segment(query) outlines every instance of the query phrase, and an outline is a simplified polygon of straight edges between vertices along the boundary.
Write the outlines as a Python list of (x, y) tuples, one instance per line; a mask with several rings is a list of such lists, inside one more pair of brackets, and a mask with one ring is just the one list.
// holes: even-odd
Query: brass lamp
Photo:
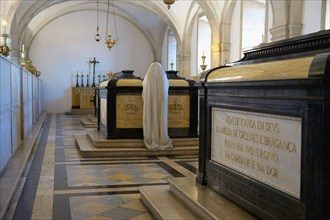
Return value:
[(98, 0), (97, 3), (97, 24), (96, 33), (97, 31), (95, 38), (96, 42), (99, 42), (101, 39), (101, 37), (99, 33), (99, 25), (98, 16), (99, 18), (98, 11), (99, 11), (98, 8)]
[(0, 46), (0, 54), (5, 55), (3, 56), (8, 56), (10, 51), (10, 49), (7, 45), (7, 38), (10, 36), (7, 34), (3, 34), (0, 36), (2, 36), (4, 40), (4, 44)]
[(172, 4), (176, 3), (175, 2), (175, 0), (163, 0), (163, 2), (167, 5), (168, 9), (170, 9)]
[(7, 23), (4, 19), (4, 21), (2, 21), (4, 28), (4, 32), (1, 36), (3, 39), (4, 44), (2, 45), (0, 45), (0, 54), (5, 55), (3, 56), (8, 56), (10, 51), (10, 49), (7, 45), (7, 40), (9, 37), (8, 33), (7, 35), (6, 33), (6, 29)]
[(117, 39), (112, 39), (112, 35), (110, 34), (108, 30), (109, 24), (109, 16), (110, 0), (108, 0), (107, 16), (106, 25), (106, 36), (105, 43), (107, 47), (110, 51), (114, 46), (116, 43), (117, 45), (118, 39), (117, 28), (116, 24), (116, 20), (114, 10), (114, 5), (113, 0), (112, 1), (112, 10), (114, 23), (115, 33)]
[(113, 35), (109, 34), (106, 39), (105, 43), (108, 48), (111, 49), (117, 42), (118, 41), (113, 39), (112, 41), (112, 36)]
[(202, 57), (201, 55), (202, 60), (202, 64), (200, 66), (203, 71), (205, 71), (205, 70), (207, 67), (206, 63), (205, 65), (205, 60), (206, 56), (204, 55), (204, 51)]

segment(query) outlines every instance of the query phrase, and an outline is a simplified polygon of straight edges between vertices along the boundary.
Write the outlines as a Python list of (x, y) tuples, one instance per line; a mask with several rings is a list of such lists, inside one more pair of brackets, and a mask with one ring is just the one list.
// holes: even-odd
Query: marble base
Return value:
[(86, 109), (71, 109), (70, 111), (66, 111), (65, 114), (70, 115), (81, 115), (94, 114), (94, 110), (95, 112), (94, 108), (88, 108)]
[(109, 157), (142, 156), (159, 156), (182, 155), (198, 155), (198, 148), (199, 138), (173, 138), (173, 144), (174, 148), (170, 150), (150, 150), (146, 148), (142, 139), (108, 139), (101, 133), (94, 129), (90, 129), (92, 130), (87, 130), (87, 134), (76, 134), (75, 138), (78, 144), (78, 146), (83, 157)]
[(148, 209), (158, 219), (237, 219), (256, 219), (226, 199), (212, 190), (204, 186), (197, 184), (194, 177), (185, 177), (183, 178), (174, 178), (168, 179), (170, 186), (148, 186), (140, 187), (139, 190), (141, 194), (141, 199)]

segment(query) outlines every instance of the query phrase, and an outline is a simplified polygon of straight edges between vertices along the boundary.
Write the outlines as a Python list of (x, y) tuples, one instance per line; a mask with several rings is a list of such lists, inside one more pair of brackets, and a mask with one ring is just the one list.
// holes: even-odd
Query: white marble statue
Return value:
[(169, 86), (167, 77), (160, 63), (154, 61), (150, 66), (148, 71), (143, 81), (143, 91), (142, 95), (144, 103), (143, 114), (143, 127), (144, 141), (147, 148), (154, 150), (163, 150), (172, 148), (172, 141), (168, 135), (168, 92)]

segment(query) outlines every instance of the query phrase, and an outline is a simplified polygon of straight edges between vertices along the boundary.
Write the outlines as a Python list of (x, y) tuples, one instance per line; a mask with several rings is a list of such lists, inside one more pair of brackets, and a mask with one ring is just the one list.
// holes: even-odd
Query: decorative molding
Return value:
[(311, 51), (320, 50), (329, 50), (330, 46), (330, 30), (326, 31), (322, 31), (315, 33), (301, 36), (281, 41), (276, 43), (261, 44), (260, 47), (250, 50), (244, 52), (244, 57), (239, 61), (248, 61), (252, 60), (268, 58), (300, 53), (306, 53)]

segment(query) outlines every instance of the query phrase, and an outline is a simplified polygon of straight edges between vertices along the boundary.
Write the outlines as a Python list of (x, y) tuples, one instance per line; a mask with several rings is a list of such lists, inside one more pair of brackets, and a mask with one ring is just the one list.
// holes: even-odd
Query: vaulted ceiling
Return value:
[[(131, 21), (148, 35), (152, 35), (152, 33), (158, 32), (165, 27), (169, 27), (172, 32), (174, 32), (179, 39), (184, 35), (187, 27), (196, 14), (205, 11), (217, 23), (219, 23), (224, 5), (227, 0), (210, 1), (204, 0), (177, 0), (169, 10), (162, 0), (110, 0), (110, 14), (113, 2), (115, 14)], [(96, 19), (97, 1), (99, 4), (99, 13), (106, 13), (108, 6), (108, 0), (18, 0), (2, 0), (1, 17), (9, 22), (10, 34), (19, 36), (18, 43), (24, 39), (25, 42), (31, 42), (36, 34), (40, 31), (52, 21), (64, 15), (80, 11), (91, 11), (96, 13), (89, 19)]]

